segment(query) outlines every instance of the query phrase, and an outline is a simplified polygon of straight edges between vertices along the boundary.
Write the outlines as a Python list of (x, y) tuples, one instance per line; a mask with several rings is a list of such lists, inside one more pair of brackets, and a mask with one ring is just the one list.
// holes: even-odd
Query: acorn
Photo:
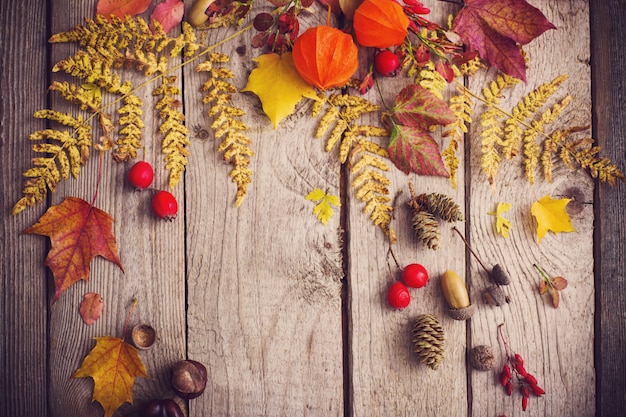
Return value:
[(471, 318), (475, 311), (476, 307), (470, 303), (468, 292), (464, 282), (457, 273), (451, 270), (446, 270), (440, 280), (444, 296), (449, 306), (448, 313), (453, 319), (462, 321)]
[(205, 366), (199, 362), (192, 360), (183, 360), (174, 364), (172, 371), (171, 383), (174, 391), (178, 396), (184, 399), (193, 399), (203, 394), (207, 383), (207, 371)]
[(502, 289), (499, 285), (492, 285), (484, 290), (483, 295), (487, 302), (492, 305), (497, 306), (501, 306), (509, 302)]
[(151, 326), (147, 324), (139, 324), (132, 329), (131, 336), (133, 343), (138, 349), (145, 350), (152, 348), (156, 340), (156, 330)]
[(496, 358), (492, 348), (489, 346), (484, 345), (480, 345), (471, 349), (469, 357), (472, 367), (477, 370), (482, 371), (488, 371), (494, 369), (496, 362)]

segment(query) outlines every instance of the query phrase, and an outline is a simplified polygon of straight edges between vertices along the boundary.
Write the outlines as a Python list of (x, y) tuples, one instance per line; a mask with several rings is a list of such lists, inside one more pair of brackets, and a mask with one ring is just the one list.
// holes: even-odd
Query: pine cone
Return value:
[(414, 351), (418, 354), (420, 361), (435, 371), (442, 362), (444, 358), (444, 350), (445, 340), (443, 328), (437, 317), (431, 314), (421, 314), (416, 320), (413, 329), (413, 337)]
[(464, 216), (459, 205), (451, 198), (441, 193), (431, 193), (429, 194), (420, 194), (416, 199), (417, 204), (424, 208), (427, 211), (439, 217), (443, 220), (449, 222), (460, 221), (464, 221)]
[(423, 210), (421, 211), (415, 211), (412, 220), (412, 226), (419, 240), (431, 249), (435, 250), (439, 249), (439, 244), (440, 234), (438, 222), (433, 214)]

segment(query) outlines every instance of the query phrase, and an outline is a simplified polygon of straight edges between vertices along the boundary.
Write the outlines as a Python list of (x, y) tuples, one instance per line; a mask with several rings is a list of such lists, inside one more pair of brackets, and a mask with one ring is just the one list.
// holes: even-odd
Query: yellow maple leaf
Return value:
[(509, 238), (509, 232), (512, 227), (511, 222), (502, 215), (513, 206), (509, 203), (503, 202), (499, 202), (496, 207), (496, 212), (489, 212), (488, 214), (496, 217), (496, 231), (505, 238)]
[(125, 402), (132, 403), (132, 390), (135, 377), (147, 377), (147, 371), (140, 358), (136, 348), (120, 339), (110, 336), (95, 338), (97, 344), (85, 358), (81, 366), (72, 376), (76, 378), (85, 377), (92, 377), (94, 381), (93, 399), (101, 404), (105, 412), (104, 417), (111, 417), (118, 408)]
[(570, 200), (566, 198), (557, 200), (553, 199), (548, 195), (546, 195), (534, 203), (531, 208), (531, 212), (537, 221), (537, 231), (538, 243), (540, 243), (548, 230), (556, 234), (563, 232), (575, 232), (569, 216), (566, 211), (566, 207)]
[(318, 188), (314, 188), (311, 192), (307, 194), (306, 199), (315, 202), (319, 202), (313, 209), (313, 213), (317, 215), (318, 220), (323, 224), (327, 224), (332, 216), (333, 214), (333, 210), (332, 205), (337, 207), (341, 206), (339, 197), (334, 195), (330, 195)]
[(268, 53), (253, 59), (258, 65), (250, 74), (246, 87), (242, 91), (254, 92), (261, 101), (263, 109), (271, 121), (275, 129), (281, 120), (293, 113), (296, 105), (303, 97), (319, 100), (314, 89), (300, 77), (295, 68), (291, 53), (285, 53), (281, 55), (274, 53)]

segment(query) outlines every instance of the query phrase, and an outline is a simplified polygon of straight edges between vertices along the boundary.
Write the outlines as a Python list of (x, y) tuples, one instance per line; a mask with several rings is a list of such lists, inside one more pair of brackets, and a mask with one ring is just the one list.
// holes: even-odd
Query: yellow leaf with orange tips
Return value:
[(553, 199), (548, 195), (546, 195), (532, 205), (531, 210), (532, 215), (537, 219), (537, 235), (539, 244), (547, 232), (551, 231), (556, 234), (563, 232), (575, 232), (569, 216), (566, 211), (566, 207), (570, 200), (566, 198), (557, 200)]
[(118, 408), (125, 402), (132, 403), (132, 390), (135, 377), (147, 377), (147, 371), (140, 358), (136, 348), (120, 339), (110, 336), (95, 338), (97, 344), (85, 358), (80, 368), (71, 376), (75, 378), (86, 377), (92, 377), (94, 381), (93, 399), (101, 404), (105, 412), (104, 417), (111, 417)]
[(253, 60), (259, 65), (250, 74), (246, 87), (242, 91), (254, 92), (261, 101), (263, 109), (276, 129), (280, 121), (294, 112), (296, 104), (304, 97), (319, 100), (314, 89), (301, 78), (295, 67), (291, 53), (285, 53), (281, 55), (273, 53), (267, 53)]

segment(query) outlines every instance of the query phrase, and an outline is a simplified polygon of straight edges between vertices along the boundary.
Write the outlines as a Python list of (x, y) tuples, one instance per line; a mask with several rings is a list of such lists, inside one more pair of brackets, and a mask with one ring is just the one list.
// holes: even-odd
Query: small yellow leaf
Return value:
[(295, 68), (291, 53), (285, 53), (281, 55), (273, 53), (267, 53), (253, 60), (259, 65), (250, 74), (246, 87), (242, 91), (254, 92), (261, 101), (263, 109), (271, 121), (275, 129), (281, 120), (293, 113), (296, 105), (303, 97), (319, 100), (314, 89), (301, 78)]
[(532, 205), (531, 210), (532, 215), (537, 219), (537, 231), (538, 243), (540, 243), (547, 231), (551, 231), (556, 234), (563, 232), (575, 232), (569, 216), (566, 211), (566, 207), (570, 199), (565, 198), (556, 200), (551, 198), (549, 195), (546, 195)]
[(513, 206), (509, 203), (503, 202), (498, 202), (495, 212), (490, 212), (487, 214), (491, 215), (496, 216), (496, 231), (504, 237), (507, 238), (509, 237), (509, 232), (512, 227), (511, 222), (502, 215)]
[(313, 213), (317, 215), (318, 220), (323, 224), (327, 224), (332, 216), (333, 214), (333, 208), (330, 206), (340, 207), (340, 200), (338, 196), (326, 194), (325, 192), (318, 188), (314, 188), (305, 198), (308, 200), (315, 202), (319, 202), (313, 209)]

